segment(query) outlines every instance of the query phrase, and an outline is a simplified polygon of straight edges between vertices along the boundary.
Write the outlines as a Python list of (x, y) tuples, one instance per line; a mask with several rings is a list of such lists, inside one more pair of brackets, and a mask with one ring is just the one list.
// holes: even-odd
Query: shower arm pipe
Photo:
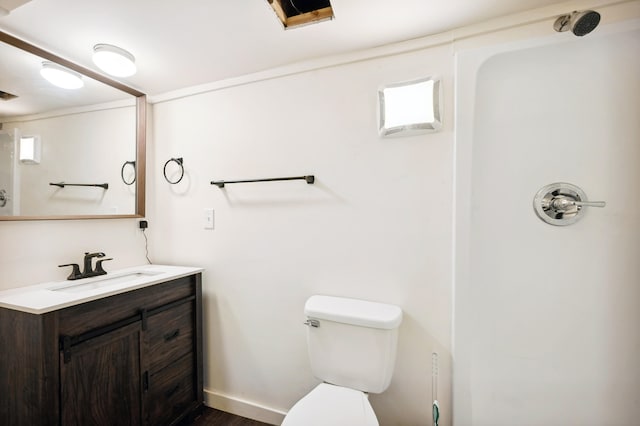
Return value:
[(259, 179), (244, 180), (226, 181), (223, 180), (219, 181), (211, 181), (211, 185), (215, 185), (220, 188), (224, 188), (226, 184), (244, 183), (267, 182), (278, 181), (301, 180), (305, 180), (307, 184), (313, 184), (315, 181), (315, 175), (304, 175), (306, 176), (288, 177), (269, 178)]
[(57, 182), (59, 183), (49, 183), (50, 186), (57, 186), (63, 188), (66, 186), (89, 187), (100, 187), (106, 190), (109, 186), (108, 183), (98, 184), (77, 184), (61, 182)]

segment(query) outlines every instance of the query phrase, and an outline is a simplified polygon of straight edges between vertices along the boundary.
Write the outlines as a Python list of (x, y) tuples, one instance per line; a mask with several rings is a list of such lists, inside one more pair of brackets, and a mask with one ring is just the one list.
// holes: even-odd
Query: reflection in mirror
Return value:
[[(0, 204), (0, 220), (67, 219), (134, 217), (144, 216), (146, 99), (144, 94), (92, 71), (74, 64), (0, 31), (0, 188), (4, 199)], [(54, 62), (81, 75), (83, 84), (81, 88), (72, 90), (56, 87), (39, 75), (43, 62)], [(39, 144), (39, 161), (20, 159), (26, 154), (20, 140), (27, 137)]]

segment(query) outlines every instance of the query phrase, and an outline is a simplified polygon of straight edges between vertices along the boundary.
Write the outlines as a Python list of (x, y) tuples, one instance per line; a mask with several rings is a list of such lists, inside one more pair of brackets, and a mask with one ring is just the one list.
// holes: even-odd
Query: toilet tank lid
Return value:
[(319, 295), (314, 295), (308, 299), (305, 305), (305, 315), (312, 318), (321, 319), (352, 325), (382, 329), (393, 329), (398, 327), (402, 320), (402, 310), (397, 306), (389, 304), (361, 300), (357, 299)]

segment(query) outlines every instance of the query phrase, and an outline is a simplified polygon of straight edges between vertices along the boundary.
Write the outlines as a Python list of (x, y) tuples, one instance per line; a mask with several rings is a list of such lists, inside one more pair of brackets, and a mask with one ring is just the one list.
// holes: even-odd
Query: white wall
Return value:
[[(440, 391), (444, 425), (450, 424), (450, 328), (452, 149), (452, 55), (450, 45), (423, 51), (301, 73), (219, 90), (154, 105), (155, 193), (149, 211), (152, 261), (204, 266), (206, 365), (205, 385), (211, 401), (220, 406), (231, 403), (225, 397), (242, 399), (280, 413), (287, 410), (317, 383), (312, 377), (307, 361), (303, 307), (305, 300), (313, 294), (339, 295), (397, 304), (404, 310), (396, 372), (389, 390), (370, 399), (383, 425), (427, 424), (431, 416), (431, 352), (440, 352)], [(404, 138), (382, 139), (377, 136), (377, 90), (380, 85), (438, 74), (444, 78), (446, 112), (443, 132)], [(226, 186), (223, 190), (209, 184), (211, 180), (290, 176), (315, 174), (315, 186), (300, 181)], [(185, 181), (171, 187), (162, 177), (162, 164), (171, 157), (183, 157), (186, 171)], [(215, 208), (215, 230), (203, 230), (203, 208)], [(275, 422), (282, 416), (261, 417)]]
[(57, 268), (58, 264), (81, 263), (84, 252), (102, 251), (114, 259), (104, 264), (106, 270), (111, 271), (131, 266), (146, 264), (144, 253), (144, 239), (135, 219), (125, 219), (109, 220), (96, 220), (29, 221), (11, 222), (0, 222), (0, 290), (36, 284), (41, 282), (65, 280), (70, 272), (69, 268)]

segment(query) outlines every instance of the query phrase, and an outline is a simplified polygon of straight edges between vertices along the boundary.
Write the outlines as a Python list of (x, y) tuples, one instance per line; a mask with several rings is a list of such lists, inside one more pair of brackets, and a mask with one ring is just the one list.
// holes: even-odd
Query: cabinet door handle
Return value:
[(71, 336), (63, 335), (60, 339), (60, 350), (62, 351), (63, 355), (63, 360), (65, 364), (69, 363), (71, 360)]
[(165, 342), (168, 342), (178, 337), (180, 331), (181, 330), (177, 329), (173, 331), (173, 332), (165, 334), (164, 337)]
[(142, 324), (142, 330), (145, 331), (147, 330), (148, 316), (148, 311), (145, 309), (141, 309), (140, 312), (140, 317)]
[(142, 380), (143, 384), (143, 391), (146, 392), (149, 390), (149, 372), (147, 371), (146, 370), (143, 374)]

